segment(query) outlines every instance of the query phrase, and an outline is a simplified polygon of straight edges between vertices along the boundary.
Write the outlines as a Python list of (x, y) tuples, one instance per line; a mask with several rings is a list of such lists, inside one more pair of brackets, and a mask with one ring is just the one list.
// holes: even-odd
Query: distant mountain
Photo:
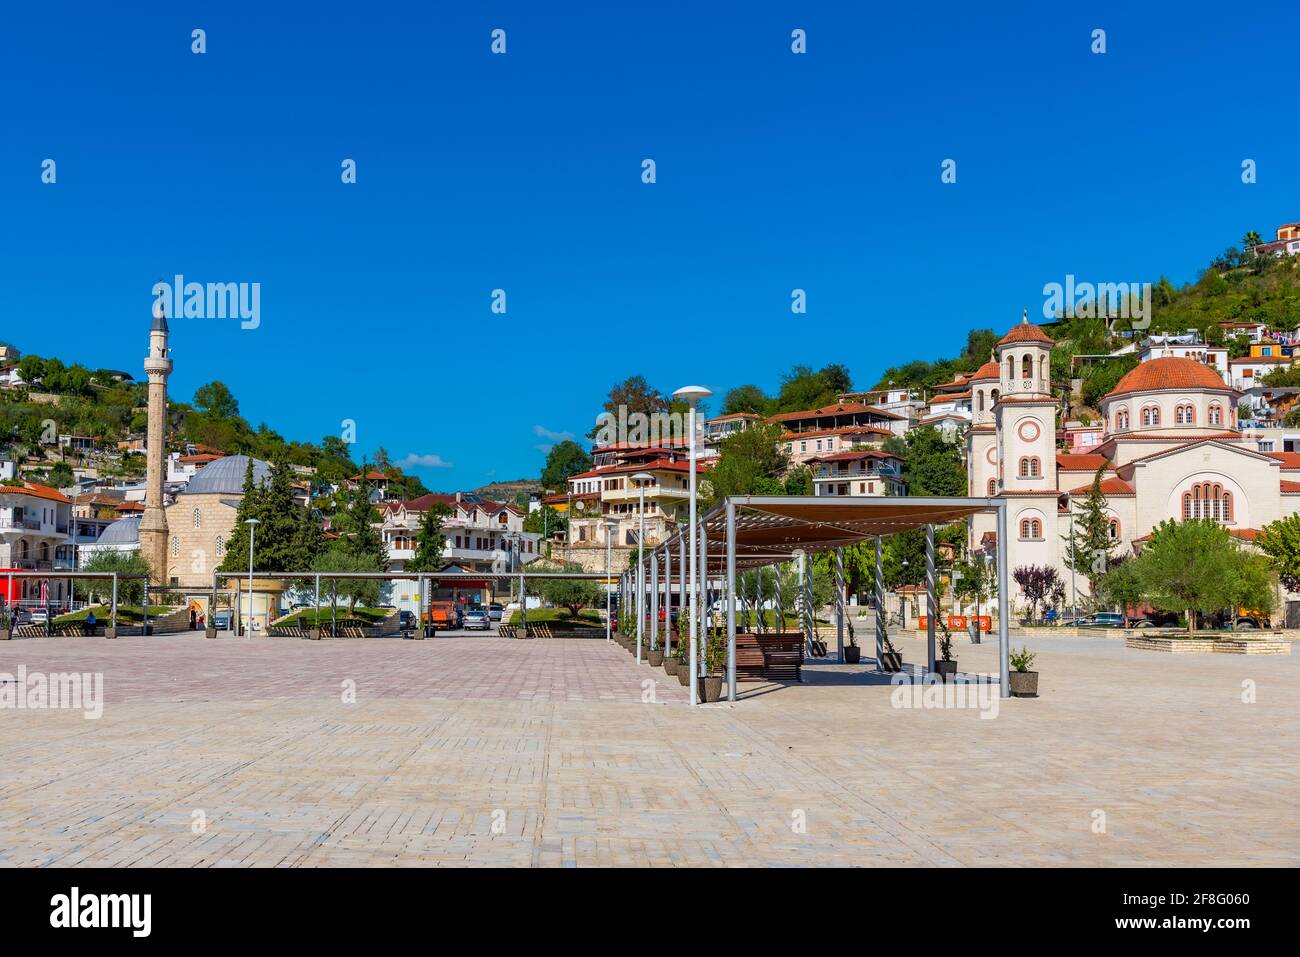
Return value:
[(534, 492), (540, 492), (544, 489), (538, 479), (521, 478), (513, 481), (503, 481), (493, 482), (471, 490), (482, 497), (490, 500), (517, 504), (518, 496), (522, 493), (525, 497)]

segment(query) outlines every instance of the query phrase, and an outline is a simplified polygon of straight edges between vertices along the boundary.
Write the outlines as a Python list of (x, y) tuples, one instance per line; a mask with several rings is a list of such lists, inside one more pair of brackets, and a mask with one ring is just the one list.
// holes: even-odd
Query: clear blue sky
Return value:
[[(228, 383), (249, 420), (312, 441), (355, 419), (360, 459), (382, 444), (394, 458), (436, 456), (453, 467), (415, 469), (431, 488), (450, 489), (538, 473), (548, 435), (586, 432), (612, 382), (638, 372), (664, 390), (697, 381), (720, 392), (749, 380), (773, 390), (791, 364), (845, 362), (863, 387), (891, 363), (956, 354), (970, 326), (1005, 327), (1042, 307), (1042, 284), (1073, 275), (1096, 281), (1186, 280), (1245, 231), (1300, 218), (1300, 123), (1293, 80), (1300, 15), (1294, 3), (1223, 4), (837, 4), (755, 1), (725, 4), (429, 3), (10, 3), (0, 25), (0, 335), (25, 351), (138, 372), (146, 350), (152, 285), (159, 277), (262, 283), (261, 328), (244, 332), (231, 320), (173, 320), (173, 396), (183, 400), (212, 378)], [(790, 315), (790, 290), (807, 289), (808, 315)], [(790, 53), (790, 30), (807, 29), (808, 54)], [(490, 54), (490, 31), (507, 29), (507, 55)], [(358, 184), (340, 183), (342, 159), (358, 161)], [(1258, 161), (1258, 184), (1240, 183), (1242, 159)], [(491, 315), (490, 292), (506, 289), (508, 314)], [(940, 184), (943, 159), (957, 160), (958, 184)], [(644, 157), (657, 160), (658, 183), (639, 182)], [(44, 158), (57, 160), (57, 185), (39, 182)], [(1092, 29), (1107, 30), (1107, 54), (1090, 53)], [(207, 54), (190, 53), (193, 28), (207, 30)]]

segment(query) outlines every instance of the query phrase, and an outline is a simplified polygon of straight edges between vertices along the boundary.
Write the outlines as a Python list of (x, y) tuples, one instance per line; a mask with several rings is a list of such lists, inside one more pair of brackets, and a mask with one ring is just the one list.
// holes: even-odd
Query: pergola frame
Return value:
[[(830, 552), (835, 553), (837, 638), (838, 659), (843, 662), (844, 590), (841, 550), (845, 546), (875, 541), (876, 659), (879, 663), (886, 634), (883, 612), (882, 538), (918, 528), (926, 531), (927, 671), (934, 672), (937, 608), (934, 529), (982, 513), (995, 513), (997, 529), (998, 627), (1000, 697), (1009, 697), (1009, 576), (1007, 551), (1008, 501), (1001, 497), (930, 497), (740, 496), (727, 498), (699, 518), (701, 567), (700, 587), (706, 599), (700, 605), (701, 635), (705, 633), (709, 578), (721, 578), (726, 610), (727, 648), (727, 699), (736, 701), (736, 658), (737, 571), (783, 563), (794, 557)], [(651, 566), (681, 547), (686, 529), (682, 529), (646, 553), (645, 562)], [(811, 641), (811, 609), (806, 608), (812, 589), (806, 580), (800, 582), (798, 605), (805, 607), (801, 623)], [(636, 594), (637, 614), (644, 615), (648, 595)], [(624, 587), (636, 580), (650, 580), (656, 576), (625, 576)], [(701, 675), (704, 669), (704, 655), (698, 655)]]

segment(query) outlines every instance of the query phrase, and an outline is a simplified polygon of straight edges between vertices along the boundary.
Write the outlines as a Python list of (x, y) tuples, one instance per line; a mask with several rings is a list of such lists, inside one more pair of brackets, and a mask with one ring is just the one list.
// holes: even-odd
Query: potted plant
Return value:
[(662, 665), (664, 658), (663, 646), (661, 642), (657, 647), (648, 649), (647, 657), (650, 667), (656, 667)]
[(670, 676), (675, 676), (678, 670), (679, 662), (677, 654), (681, 644), (679, 639), (677, 647), (670, 650), (668, 654), (664, 656), (661, 663), (666, 674)]
[(952, 655), (952, 635), (946, 624), (941, 618), (935, 622), (939, 630), (939, 645), (941, 660), (935, 661), (935, 671), (947, 681), (951, 677), (955, 678), (957, 671), (957, 662)]
[(675, 658), (677, 662), (676, 673), (681, 686), (689, 686), (690, 680), (689, 651), (688, 652), (689, 638), (679, 641), (675, 654)]
[(1037, 697), (1038, 679), (1038, 672), (1029, 670), (1036, 656), (1025, 647), (1018, 652), (1012, 652), (1009, 656), (1009, 660), (1012, 670), (1009, 675), (1009, 683), (1012, 696), (1017, 697)]
[(710, 703), (720, 701), (726, 660), (726, 642), (722, 634), (714, 632), (706, 638), (706, 667), (707, 673), (699, 682), (699, 692), (702, 701)]
[(884, 650), (881, 655), (880, 664), (881, 670), (891, 673), (902, 671), (902, 662), (901, 653), (897, 652), (893, 645), (887, 631), (883, 636), (883, 642)]
[(856, 641), (852, 621), (847, 621), (849, 644), (843, 648), (844, 660), (845, 663), (856, 664), (860, 663), (860, 656), (861, 650)]

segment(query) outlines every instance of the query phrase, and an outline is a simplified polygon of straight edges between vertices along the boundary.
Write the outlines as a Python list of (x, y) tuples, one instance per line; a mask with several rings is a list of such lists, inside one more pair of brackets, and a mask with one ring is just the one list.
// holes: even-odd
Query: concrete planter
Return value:
[(675, 676), (678, 672), (679, 661), (674, 657), (671, 657), (663, 659), (662, 663), (665, 673), (670, 676)]
[(662, 665), (664, 658), (662, 649), (653, 649), (648, 654), (648, 661), (651, 667), (658, 667)]
[(957, 661), (955, 660), (936, 660), (935, 665), (935, 673), (943, 677), (946, 682), (951, 677), (955, 677), (957, 670)]
[(701, 701), (708, 703), (713, 703), (720, 700), (723, 681), (723, 676), (708, 675), (699, 680), (698, 688)]
[(684, 687), (688, 687), (690, 683), (690, 670), (689, 665), (679, 662), (677, 675), (680, 685)]
[(844, 662), (850, 664), (858, 664), (860, 661), (861, 650), (860, 646), (852, 645), (844, 647), (843, 651), (844, 657)]
[(1260, 638), (1209, 635), (1195, 638), (1179, 637), (1168, 635), (1149, 635), (1140, 633), (1131, 635), (1125, 639), (1125, 646), (1135, 650), (1179, 654), (1291, 655), (1291, 646), (1289, 642), (1276, 637)]
[(1009, 674), (1009, 689), (1013, 697), (1037, 697), (1038, 681), (1038, 673), (1030, 671), (1022, 672), (1012, 670)]

